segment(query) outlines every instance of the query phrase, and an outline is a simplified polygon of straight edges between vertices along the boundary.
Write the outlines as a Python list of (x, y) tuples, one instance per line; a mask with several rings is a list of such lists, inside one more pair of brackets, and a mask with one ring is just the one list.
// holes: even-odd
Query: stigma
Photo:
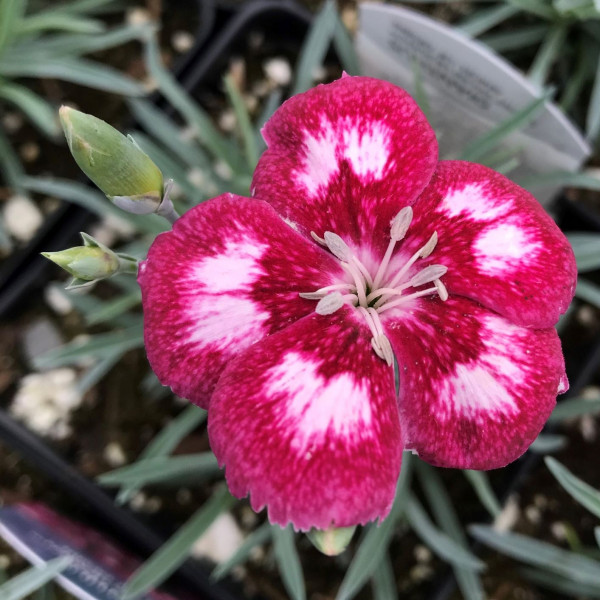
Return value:
[(381, 260), (374, 273), (370, 272), (340, 236), (335, 233), (326, 231), (322, 238), (312, 231), (311, 235), (316, 242), (325, 247), (337, 258), (348, 277), (346, 282), (323, 287), (313, 292), (299, 293), (300, 297), (317, 301), (315, 312), (321, 315), (332, 314), (346, 305), (354, 308), (365, 321), (372, 335), (371, 344), (374, 352), (390, 366), (393, 364), (393, 353), (390, 342), (384, 332), (380, 315), (391, 309), (399, 307), (419, 297), (438, 295), (443, 302), (448, 299), (448, 292), (441, 279), (447, 273), (447, 267), (439, 264), (430, 264), (408, 276), (409, 272), (415, 263), (431, 255), (438, 242), (438, 233), (434, 232), (427, 242), (402, 264), (391, 268), (390, 264), (396, 245), (405, 238), (413, 218), (413, 211), (411, 207), (404, 207), (391, 222), (389, 244)]

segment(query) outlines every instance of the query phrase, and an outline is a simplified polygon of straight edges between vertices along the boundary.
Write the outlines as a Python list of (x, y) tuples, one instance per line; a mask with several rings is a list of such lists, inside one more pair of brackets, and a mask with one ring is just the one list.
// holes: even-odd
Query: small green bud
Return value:
[(125, 136), (102, 120), (63, 105), (58, 112), (70, 150), (79, 167), (117, 206), (135, 214), (146, 214), (156, 212), (163, 201), (163, 177), (161, 172), (153, 162), (137, 145), (131, 138)]
[(117, 254), (87, 234), (81, 233), (84, 245), (57, 252), (43, 252), (42, 255), (52, 261), (73, 276), (73, 280), (69, 284), (68, 289), (90, 286), (96, 281), (110, 277), (118, 272), (133, 273), (137, 272), (137, 262), (134, 258), (124, 255)]
[(307, 536), (312, 543), (319, 551), (328, 556), (336, 556), (340, 554), (346, 549), (350, 542), (356, 529), (356, 526), (341, 528), (332, 528), (325, 530), (313, 529), (307, 533)]

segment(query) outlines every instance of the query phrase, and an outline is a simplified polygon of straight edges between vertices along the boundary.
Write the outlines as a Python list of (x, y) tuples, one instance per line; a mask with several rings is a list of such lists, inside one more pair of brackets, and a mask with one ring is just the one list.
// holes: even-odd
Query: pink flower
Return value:
[[(433, 465), (477, 469), (499, 468), (520, 456), (535, 439), (567, 383), (559, 338), (553, 327), (573, 297), (576, 274), (573, 254), (564, 236), (531, 195), (496, 172), (472, 163), (438, 160), (435, 135), (414, 101), (402, 90), (386, 82), (360, 77), (346, 77), (290, 99), (273, 116), (262, 131), (268, 145), (253, 178), (252, 199), (225, 194), (191, 210), (155, 241), (139, 273), (145, 316), (145, 338), (149, 361), (163, 384), (208, 410), (211, 444), (235, 496), (249, 495), (255, 511), (267, 506), (271, 522), (301, 529), (351, 526), (386, 516), (392, 504), (403, 448), (411, 449)], [(399, 365), (399, 395), (395, 390), (393, 355)]]

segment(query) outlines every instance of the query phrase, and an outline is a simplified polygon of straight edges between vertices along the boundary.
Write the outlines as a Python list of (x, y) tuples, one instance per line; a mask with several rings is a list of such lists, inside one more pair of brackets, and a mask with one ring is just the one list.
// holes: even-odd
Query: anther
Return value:
[(344, 299), (342, 295), (338, 292), (333, 292), (320, 299), (315, 308), (315, 312), (320, 315), (327, 315), (332, 314), (344, 305)]
[(439, 296), (442, 301), (446, 301), (449, 297), (447, 289), (443, 282), (440, 281), (442, 280), (437, 279), (435, 281), (434, 279), (434, 284), (437, 290)]
[(318, 243), (321, 245), (326, 246), (326, 243), (324, 239), (320, 237), (313, 231), (311, 231), (310, 234), (313, 239)]
[(434, 232), (429, 240), (422, 248), (419, 253), (419, 258), (425, 258), (431, 254), (435, 248), (437, 244), (438, 240), (437, 232)]
[(400, 241), (404, 238), (413, 219), (413, 209), (409, 206), (402, 209), (391, 222), (391, 238), (396, 241)]
[(350, 249), (340, 236), (327, 230), (324, 234), (324, 241), (331, 253), (340, 260), (348, 262), (352, 259), (353, 255)]
[(429, 265), (413, 276), (405, 287), (417, 287), (437, 280), (447, 272), (447, 267), (443, 265)]

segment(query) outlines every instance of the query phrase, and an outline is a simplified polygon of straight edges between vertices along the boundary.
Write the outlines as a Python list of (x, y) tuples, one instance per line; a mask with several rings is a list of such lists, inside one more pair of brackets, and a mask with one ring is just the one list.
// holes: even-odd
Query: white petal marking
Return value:
[(381, 122), (375, 121), (370, 123), (361, 123), (361, 127), (355, 126), (343, 127), (344, 156), (350, 163), (355, 173), (360, 177), (366, 177), (370, 175), (379, 180), (383, 177), (390, 154), (390, 136), (388, 128)]
[(281, 418), (292, 434), (292, 446), (301, 453), (311, 445), (324, 443), (327, 431), (338, 437), (343, 437), (349, 443), (371, 433), (370, 425), (372, 416), (368, 393), (365, 385), (350, 373), (341, 373), (329, 378), (323, 377), (319, 372), (319, 364), (295, 352), (287, 352), (283, 358), (281, 363), (268, 371), (267, 394), (285, 394), (285, 399), (281, 404)]
[(248, 238), (243, 238), (239, 240), (227, 242), (225, 248), (220, 254), (205, 258), (194, 267), (192, 277), (206, 287), (208, 292), (214, 293), (248, 291), (260, 276), (264, 275), (264, 271), (258, 262), (267, 248), (266, 245), (257, 243)]
[(311, 196), (316, 196), (321, 187), (327, 186), (332, 176), (338, 172), (339, 168), (337, 156), (337, 133), (330, 122), (324, 119), (321, 122), (321, 128), (317, 137), (306, 131), (304, 135), (304, 152), (303, 169), (295, 172), (297, 182), (304, 187)]
[(496, 198), (488, 198), (485, 191), (485, 187), (480, 184), (467, 184), (461, 189), (454, 189), (444, 198), (440, 204), (440, 208), (450, 217), (466, 216), (476, 221), (488, 221), (504, 215), (512, 208), (513, 204), (512, 199), (508, 198), (500, 200)]
[(534, 258), (540, 245), (528, 237), (527, 232), (517, 225), (507, 224), (502, 224), (484, 229), (474, 243), (473, 248), (478, 269), (482, 272), (491, 275), (499, 275), (519, 268), (525, 262), (529, 262), (526, 257)]

